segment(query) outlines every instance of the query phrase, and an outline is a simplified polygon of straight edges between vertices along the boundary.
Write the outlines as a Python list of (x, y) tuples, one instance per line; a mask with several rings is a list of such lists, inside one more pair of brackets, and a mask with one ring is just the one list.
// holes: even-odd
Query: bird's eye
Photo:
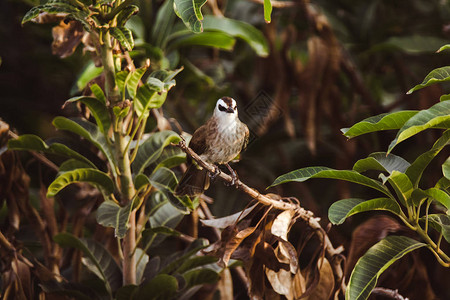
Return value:
[(220, 111), (226, 111), (227, 109), (223, 106), (219, 104), (218, 107)]

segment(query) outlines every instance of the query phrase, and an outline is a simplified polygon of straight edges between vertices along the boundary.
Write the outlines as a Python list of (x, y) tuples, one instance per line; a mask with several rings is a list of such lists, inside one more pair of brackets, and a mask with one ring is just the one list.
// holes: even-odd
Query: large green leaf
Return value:
[(84, 89), (89, 82), (95, 78), (101, 75), (103, 71), (103, 67), (96, 67), (93, 61), (89, 61), (80, 73), (76, 81), (71, 89), (71, 93), (69, 94), (73, 95), (76, 94)]
[(182, 266), (187, 259), (196, 254), (201, 250), (205, 248), (209, 245), (208, 241), (205, 239), (197, 239), (188, 246), (184, 251), (175, 253), (166, 258), (165, 266), (161, 269), (160, 273), (171, 273), (175, 271)]
[(75, 102), (79, 101), (86, 105), (89, 109), (96, 121), (99, 131), (106, 135), (111, 125), (111, 120), (105, 105), (102, 101), (96, 98), (92, 97), (82, 96), (74, 97), (66, 101), (66, 103)]
[(182, 274), (190, 270), (196, 269), (196, 268), (207, 265), (216, 263), (219, 259), (217, 257), (209, 256), (195, 256), (193, 257), (185, 260), (180, 267), (176, 269), (176, 272)]
[(147, 83), (139, 87), (137, 91), (136, 96), (134, 103), (134, 107), (137, 114), (140, 118), (142, 116), (147, 117), (149, 113), (149, 110), (153, 108), (157, 108), (161, 107), (165, 100), (165, 97), (158, 93), (158, 92), (152, 84)]
[(413, 116), (419, 112), (416, 111), (401, 111), (385, 114), (381, 114), (376, 116), (370, 117), (359, 122), (349, 128), (345, 128), (341, 129), (346, 137), (351, 138), (364, 134), (378, 131), (399, 129)]
[(188, 28), (195, 33), (199, 33), (203, 31), (203, 23), (202, 25), (203, 16), (201, 12), (201, 8), (208, 0), (174, 0), (174, 9), (178, 17), (180, 17)]
[(419, 248), (427, 246), (427, 245), (410, 238), (403, 236), (388, 236), (370, 248), (357, 262), (349, 280), (346, 292), (346, 300), (366, 300), (375, 286), (380, 275), (391, 265), (406, 254)]
[(415, 115), (410, 118), (402, 127), (398, 132), (396, 137), (389, 146), (388, 152), (390, 152), (397, 144), (422, 131), (431, 128), (442, 128), (446, 129), (450, 128), (450, 101), (444, 101), (438, 103), (434, 105), (428, 109), (422, 110)]
[(58, 174), (57, 176), (61, 175), (61, 174), (66, 172), (71, 171), (82, 168), (92, 168), (92, 166), (84, 162), (74, 159), (69, 159), (65, 161), (59, 166)]
[(431, 85), (437, 83), (441, 83), (450, 80), (450, 66), (445, 66), (447, 67), (442, 67), (432, 70), (425, 78), (422, 83), (417, 85), (408, 91), (407, 94), (410, 94), (415, 91)]
[(408, 162), (401, 157), (392, 154), (388, 154), (385, 152), (377, 152), (369, 155), (369, 157), (364, 159), (359, 160), (353, 165), (353, 170), (359, 173), (364, 172), (368, 170), (379, 170), (377, 171), (392, 173), (392, 171), (396, 170), (400, 172), (405, 172), (410, 165)]
[(136, 300), (151, 300), (155, 299), (161, 300), (172, 299), (177, 292), (178, 288), (178, 283), (177, 279), (173, 276), (166, 274), (159, 274), (153, 278), (147, 283), (139, 288), (139, 291), (137, 295)]
[(105, 135), (101, 133), (96, 125), (83, 119), (78, 118), (70, 119), (63, 117), (57, 117), (53, 120), (53, 124), (57, 129), (70, 131), (77, 134), (86, 139), (96, 146), (103, 153), (110, 163), (112, 172), (115, 174), (115, 161), (112, 154), (111, 150)]
[(426, 190), (424, 190), (424, 193), (432, 199), (438, 202), (442, 205), (447, 209), (447, 214), (450, 214), (450, 195), (444, 191), (437, 188), (430, 188)]
[(177, 17), (174, 11), (173, 6), (173, 0), (166, 0), (159, 8), (156, 15), (156, 19), (152, 28), (152, 44), (157, 47), (164, 49), (165, 47), (165, 42), (170, 33), (173, 29), (173, 23)]
[[(450, 180), (450, 157), (448, 158), (447, 159), (442, 166), (442, 170), (444, 177)], [(449, 134), (450, 136), (450, 132), (449, 130)]]
[(309, 179), (314, 178), (321, 178), (338, 179), (360, 184), (366, 186), (367, 186), (379, 191), (388, 196), (391, 196), (387, 188), (377, 181), (363, 175), (362, 175), (355, 171), (345, 170), (335, 170), (330, 168), (324, 167), (308, 167), (289, 172), (289, 173), (280, 176), (268, 187), (272, 187), (283, 183), (290, 182), (303, 182)]
[(213, 284), (217, 282), (220, 278), (219, 274), (216, 272), (210, 269), (206, 268), (200, 268), (198, 269), (190, 270), (183, 274), (183, 276), (186, 281), (186, 286), (188, 287), (192, 287), (197, 285), (208, 284)]
[(98, 223), (106, 227), (113, 227), (115, 230), (115, 236), (119, 238), (124, 238), (129, 227), (129, 217), (134, 203), (130, 202), (127, 206), (122, 207), (113, 201), (105, 200), (99, 207), (96, 214), (96, 218)]
[(50, 14), (69, 14), (79, 12), (78, 8), (68, 3), (55, 3), (53, 4), (47, 4), (41, 5), (34, 7), (28, 11), (25, 15), (22, 20), (22, 24), (31, 21), (36, 18), (40, 14), (44, 12)]
[(117, 18), (117, 26), (122, 27), (125, 25), (125, 24), (131, 17), (139, 12), (139, 7), (135, 5), (131, 5), (126, 7), (118, 13)]
[(168, 51), (181, 47), (186, 46), (202, 46), (213, 47), (229, 51), (233, 49), (235, 42), (235, 38), (229, 35), (222, 32), (206, 32), (195, 34), (188, 32), (188, 33), (181, 35), (178, 32), (176, 37), (172, 37), (168, 43)]
[(355, 198), (350, 198), (337, 201), (331, 205), (328, 211), (328, 217), (331, 223), (337, 225), (342, 224), (345, 220), (347, 218), (357, 213), (375, 210), (383, 210), (391, 212), (395, 214), (395, 215), (399, 215), (401, 211), (400, 207), (397, 202), (389, 198), (379, 198), (368, 200), (359, 199)]
[(149, 223), (152, 228), (156, 227), (167, 226), (165, 227), (175, 228), (179, 223), (183, 217), (185, 213), (181, 211), (171, 204), (167, 197), (160, 191), (152, 193), (150, 200), (150, 206), (152, 209), (150, 212)]
[(81, 169), (74, 169), (76, 170), (66, 172), (57, 177), (50, 185), (47, 192), (47, 197), (53, 197), (61, 190), (68, 185), (77, 182), (87, 182), (92, 184), (102, 189), (104, 193), (109, 194), (113, 193), (114, 189), (114, 184), (110, 177), (105, 173), (96, 169), (88, 168)]
[(151, 247), (155, 247), (159, 245), (166, 237), (173, 236), (179, 236), (182, 234), (174, 229), (164, 226), (156, 226), (158, 227), (154, 227), (146, 229), (142, 232), (142, 235), (144, 243), (144, 251), (146, 251)]
[(180, 148), (172, 146), (169, 146), (164, 149), (159, 158), (154, 161), (155, 162), (150, 165), (155, 165), (154, 170), (155, 170), (161, 167), (172, 168), (179, 165), (184, 162), (186, 161), (186, 154)]
[(134, 71), (129, 73), (126, 80), (126, 86), (128, 93), (132, 99), (134, 99), (136, 95), (136, 91), (140, 80), (147, 70), (147, 68), (139, 68)]
[(407, 202), (411, 199), (411, 195), (414, 189), (412, 183), (407, 175), (398, 171), (394, 171), (387, 177), (380, 173), (380, 177), (384, 180), (382, 181), (389, 181), (389, 182), (395, 191), (401, 203), (406, 206), (410, 204), (412, 204)]
[(269, 55), (269, 49), (267, 41), (261, 31), (260, 31), (251, 25), (247, 23), (240, 21), (223, 17), (218, 17), (210, 15), (205, 16), (204, 23), (204, 27), (205, 31), (220, 31), (234, 37), (239, 38), (245, 41), (259, 56), (266, 57)]
[(111, 293), (122, 285), (122, 274), (120, 269), (111, 255), (102, 245), (92, 240), (81, 239), (69, 233), (61, 233), (54, 236), (53, 238), (55, 242), (64, 247), (68, 247), (75, 248), (83, 252), (85, 256), (90, 260), (85, 262), (85, 265), (99, 277), (105, 283), (107, 290)]
[(154, 162), (159, 158), (163, 151), (163, 149), (172, 143), (178, 143), (181, 139), (178, 134), (172, 131), (165, 131), (157, 132), (153, 134), (140, 145), (134, 161), (133, 162), (132, 166), (135, 174), (142, 173), (147, 166)]
[(420, 155), (411, 165), (405, 172), (412, 182), (414, 187), (417, 187), (425, 169), (428, 165), (445, 146), (449, 145), (450, 141), (450, 130), (446, 130), (442, 136), (438, 139), (430, 150)]
[[(442, 233), (443, 236), (446, 241), (450, 243), (450, 217), (449, 215), (437, 214), (430, 214), (432, 215), (428, 215), (428, 221), (430, 225), (440, 233)], [(425, 222), (427, 219), (426, 217), (422, 217), (420, 220)]]
[(19, 136), (17, 139), (10, 139), (7, 146), (11, 149), (22, 150), (39, 151), (50, 154), (55, 154), (74, 159), (88, 164), (95, 169), (95, 166), (90, 160), (64, 145), (59, 143), (55, 143), (48, 145), (38, 136), (29, 134)]
[(131, 30), (125, 27), (112, 27), (110, 30), (111, 35), (117, 40), (118, 40), (122, 47), (128, 51), (131, 51), (134, 47), (134, 39)]

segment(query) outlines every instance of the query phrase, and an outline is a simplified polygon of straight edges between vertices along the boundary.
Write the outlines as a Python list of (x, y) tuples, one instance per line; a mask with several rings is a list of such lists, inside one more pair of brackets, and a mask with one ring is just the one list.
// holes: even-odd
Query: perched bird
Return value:
[[(227, 163), (236, 157), (247, 144), (249, 136), (249, 131), (247, 126), (239, 120), (236, 101), (230, 97), (223, 97), (217, 101), (213, 115), (207, 122), (195, 131), (189, 143), (189, 147), (205, 161), (211, 164), (225, 164), (230, 171), (233, 178), (233, 183), (237, 180), (237, 176), (233, 169)], [(209, 187), (210, 177), (214, 177), (220, 172), (217, 166), (216, 174), (211, 174), (191, 160), (188, 160), (188, 168), (179, 183), (175, 190), (175, 194), (179, 196), (186, 195), (193, 196), (197, 196), (201, 194)]]

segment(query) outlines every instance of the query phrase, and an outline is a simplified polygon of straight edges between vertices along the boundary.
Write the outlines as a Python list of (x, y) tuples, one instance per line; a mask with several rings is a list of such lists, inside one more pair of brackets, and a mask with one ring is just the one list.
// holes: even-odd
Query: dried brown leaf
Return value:
[(245, 218), (257, 205), (254, 205), (242, 211), (235, 213), (235, 214), (224, 217), (215, 219), (204, 220), (200, 220), (205, 226), (218, 228), (221, 229), (231, 226), (235, 224), (241, 219)]
[(52, 53), (62, 58), (68, 57), (73, 54), (75, 50), (80, 43), (84, 35), (83, 27), (80, 22), (72, 20), (67, 22), (63, 20), (57, 26), (53, 27), (52, 32), (53, 38), (52, 49)]
[(326, 258), (324, 258), (319, 260), (318, 265), (320, 267), (319, 272), (320, 273), (319, 278), (320, 278), (318, 284), (309, 296), (305, 297), (306, 300), (326, 300), (330, 299), (333, 293), (334, 289), (334, 284), (335, 284), (333, 271), (330, 264)]

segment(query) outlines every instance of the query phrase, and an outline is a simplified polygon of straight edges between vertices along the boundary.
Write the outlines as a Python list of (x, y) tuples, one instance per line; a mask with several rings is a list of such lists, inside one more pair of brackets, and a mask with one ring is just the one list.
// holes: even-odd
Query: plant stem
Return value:
[(441, 250), (428, 235), (420, 226), (416, 225), (416, 231), (428, 244), (433, 253), (439, 258), (441, 258), (437, 260), (444, 266), (449, 267), (450, 265), (450, 257)]
[[(123, 120), (119, 120), (117, 128), (114, 128), (114, 153), (116, 163), (119, 171), (116, 180), (120, 193), (120, 201), (122, 205), (127, 205), (134, 195), (135, 191), (132, 180), (132, 176), (129, 155), (126, 149), (126, 142), (122, 132)], [(111, 119), (115, 122), (115, 115), (112, 108), (121, 100), (119, 91), (115, 79), (115, 69), (113, 51), (111, 40), (111, 36), (107, 30), (103, 34), (102, 57), (102, 62), (104, 67), (105, 81), (105, 91), (108, 101), (107, 105), (110, 113)], [(123, 240), (123, 285), (136, 284), (136, 269), (134, 249), (136, 245), (135, 224), (135, 211), (132, 211), (129, 218), (129, 229)]]

